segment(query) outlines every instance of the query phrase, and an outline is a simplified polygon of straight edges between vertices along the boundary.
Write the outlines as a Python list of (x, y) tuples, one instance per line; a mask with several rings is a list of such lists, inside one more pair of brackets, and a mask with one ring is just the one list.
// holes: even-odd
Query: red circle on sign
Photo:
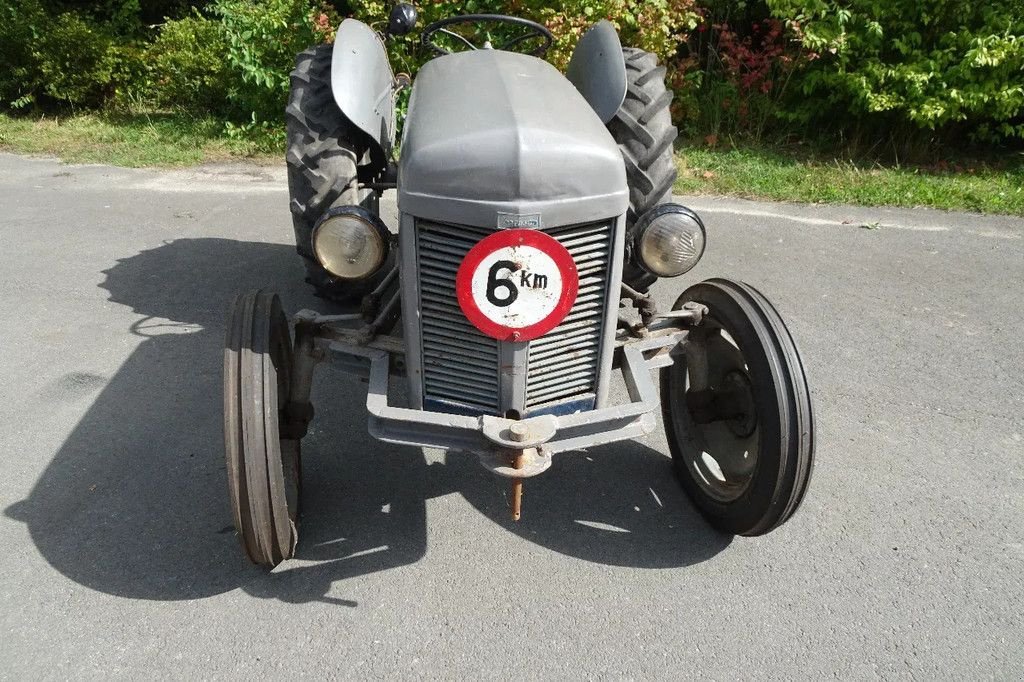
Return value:
[[(488, 336), (503, 341), (528, 341), (541, 336), (557, 326), (566, 316), (576, 301), (578, 290), (578, 275), (575, 263), (567, 249), (551, 236), (541, 231), (529, 229), (511, 229), (497, 232), (481, 240), (467, 253), (456, 274), (456, 294), (461, 309), (466, 317), (475, 327)], [(495, 321), (486, 315), (476, 301), (473, 290), (473, 280), (478, 267), (491, 255), (500, 250), (520, 246), (533, 247), (552, 259), (561, 277), (561, 293), (553, 309), (540, 321), (521, 327), (508, 326)]]

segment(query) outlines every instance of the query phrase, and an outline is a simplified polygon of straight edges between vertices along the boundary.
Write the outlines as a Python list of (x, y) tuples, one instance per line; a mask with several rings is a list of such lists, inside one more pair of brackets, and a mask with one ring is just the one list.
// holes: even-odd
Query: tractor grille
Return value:
[(468, 250), (492, 231), (483, 228), (456, 226), (421, 221), (417, 223), (421, 321), (422, 331), (423, 385), (425, 399), (452, 403), (485, 413), (496, 414), (499, 409), (498, 358), (498, 342), (478, 331), (464, 316), (456, 298), (455, 281), (458, 268)]
[(572, 310), (562, 323), (547, 334), (531, 342), (529, 347), (526, 401), (526, 410), (532, 410), (584, 394), (596, 392), (603, 329), (611, 229), (611, 224), (605, 223), (549, 229), (547, 232), (565, 246), (574, 259), (580, 279), (577, 299)]
[(552, 228), (544, 230), (565, 246), (575, 261), (580, 279), (579, 293), (573, 309), (560, 325), (544, 336), (529, 342), (525, 405), (502, 405), (499, 370), (500, 343), (478, 331), (463, 315), (456, 299), (455, 275), (466, 253), (479, 241), (496, 230), (466, 226), (455, 226), (419, 220), (416, 227), (419, 271), (423, 376), (423, 396), (426, 403), (440, 403), (480, 413), (500, 414), (509, 409), (534, 412), (559, 403), (593, 396), (597, 390), (604, 326), (608, 269), (614, 221)]

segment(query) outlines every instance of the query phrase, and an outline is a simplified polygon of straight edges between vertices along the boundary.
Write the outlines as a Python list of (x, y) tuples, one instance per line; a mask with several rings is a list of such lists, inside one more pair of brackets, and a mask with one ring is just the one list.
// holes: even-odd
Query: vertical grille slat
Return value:
[(514, 408), (532, 412), (597, 393), (607, 298), (607, 280), (615, 221), (551, 228), (543, 230), (566, 247), (575, 262), (580, 278), (577, 302), (560, 325), (547, 334), (530, 342), (528, 347), (525, 405), (502, 405), (499, 371), (500, 344), (477, 330), (463, 315), (458, 305), (455, 290), (455, 275), (466, 254), (478, 242), (497, 229), (442, 224), (424, 220), (416, 220), (419, 293), (419, 307), (424, 313), (421, 319), (421, 355), (423, 363), (423, 397), (485, 413), (499, 414), (506, 409)]

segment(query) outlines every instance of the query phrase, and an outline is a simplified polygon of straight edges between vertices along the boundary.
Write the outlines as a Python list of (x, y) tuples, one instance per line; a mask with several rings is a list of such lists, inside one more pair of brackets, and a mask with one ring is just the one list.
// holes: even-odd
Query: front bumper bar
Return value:
[(371, 435), (385, 442), (412, 446), (470, 451), (480, 455), (482, 460), (510, 452), (535, 451), (537, 463), (523, 471), (496, 465), (487, 467), (500, 475), (523, 478), (540, 473), (550, 466), (550, 457), (555, 454), (639, 437), (651, 433), (656, 427), (655, 411), (661, 402), (651, 371), (673, 364), (670, 351), (686, 336), (686, 331), (675, 329), (659, 335), (627, 340), (617, 347), (618, 361), (630, 399), (629, 403), (559, 416), (542, 415), (516, 420), (487, 415), (477, 417), (390, 406), (388, 396), (389, 376), (393, 353), (386, 348), (339, 339), (331, 340), (325, 350), (349, 370), (355, 369), (352, 361), (364, 366), (369, 361), (367, 408), (369, 415), (368, 427)]

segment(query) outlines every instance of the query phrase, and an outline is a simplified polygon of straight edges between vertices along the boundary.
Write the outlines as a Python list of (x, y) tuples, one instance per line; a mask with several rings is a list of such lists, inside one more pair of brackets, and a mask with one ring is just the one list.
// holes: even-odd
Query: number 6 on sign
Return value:
[(578, 276), (575, 264), (569, 252), (556, 240), (546, 233), (528, 229), (512, 229), (495, 233), (482, 240), (469, 251), (459, 267), (456, 277), (456, 292), (460, 307), (469, 321), (486, 335), (502, 341), (528, 341), (547, 333), (563, 320), (575, 302), (578, 291)]

